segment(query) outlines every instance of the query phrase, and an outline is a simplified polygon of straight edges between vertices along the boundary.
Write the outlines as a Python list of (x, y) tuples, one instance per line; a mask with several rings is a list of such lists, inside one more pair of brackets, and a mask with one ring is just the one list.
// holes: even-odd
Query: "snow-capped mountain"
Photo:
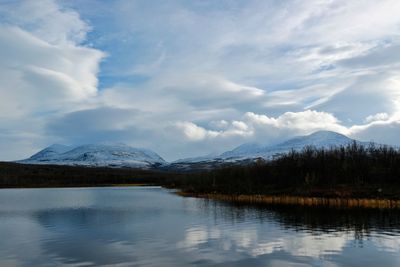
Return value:
[(270, 146), (251, 143), (242, 145), (230, 151), (221, 154), (220, 158), (226, 159), (235, 158), (259, 158), (269, 159), (274, 156), (278, 156), (279, 154), (286, 153), (292, 150), (300, 150), (307, 146), (312, 146), (318, 148), (328, 148), (337, 146), (341, 146), (349, 144), (355, 141), (361, 144), (365, 144), (363, 143), (349, 138), (344, 135), (335, 132), (327, 131), (320, 131), (304, 136), (299, 136), (278, 144)]
[(53, 145), (44, 149), (27, 159), (20, 161), (21, 163), (38, 164), (76, 165), (91, 166), (127, 167), (144, 168), (153, 168), (167, 163), (158, 154), (150, 150), (139, 148), (135, 148), (122, 144), (89, 144), (80, 146), (74, 148), (61, 145)]
[(230, 151), (225, 152), (217, 156), (207, 156), (194, 158), (190, 158), (186, 160), (179, 160), (172, 163), (167, 167), (169, 168), (181, 170), (192, 170), (211, 169), (216, 167), (237, 164), (248, 164), (253, 162), (258, 159), (270, 160), (283, 154), (290, 152), (292, 149), (298, 151), (308, 146), (312, 146), (316, 148), (329, 148), (339, 146), (344, 146), (356, 142), (363, 145), (367, 145), (368, 144), (348, 138), (344, 135), (335, 132), (327, 131), (319, 131), (309, 135), (296, 137), (275, 145), (263, 145), (256, 143), (247, 143), (239, 146)]
[(237, 164), (248, 164), (260, 159), (269, 160), (291, 151), (292, 149), (298, 151), (307, 146), (312, 146), (318, 148), (328, 148), (345, 145), (355, 142), (362, 145), (367, 145), (367, 143), (362, 142), (351, 139), (339, 133), (327, 131), (319, 131), (309, 135), (296, 137), (275, 145), (263, 145), (255, 143), (247, 143), (219, 155), (211, 154), (206, 156), (183, 159), (168, 163), (156, 153), (150, 150), (139, 148), (135, 148), (122, 144), (92, 144), (75, 147), (71, 147), (60, 145), (53, 145), (44, 149), (27, 159), (18, 162), (22, 163), (39, 164), (74, 165), (93, 166), (126, 167), (148, 169), (181, 170), (201, 170), (210, 169), (222, 166)]
[(216, 153), (212, 153), (204, 156), (193, 157), (180, 159), (172, 162), (172, 164), (175, 163), (180, 163), (185, 162), (183, 163), (198, 162), (212, 160), (220, 156)]
[(73, 147), (58, 144), (54, 144), (40, 151), (29, 158), (29, 160), (44, 161), (54, 158), (63, 153), (67, 152), (67, 151), (72, 149)]

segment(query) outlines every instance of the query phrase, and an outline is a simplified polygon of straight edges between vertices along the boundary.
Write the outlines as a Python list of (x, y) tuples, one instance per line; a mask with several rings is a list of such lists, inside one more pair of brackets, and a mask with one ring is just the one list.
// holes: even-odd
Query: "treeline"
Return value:
[(400, 151), (391, 147), (370, 145), (366, 147), (355, 142), (347, 146), (335, 147), (328, 149), (318, 149), (314, 147), (307, 147), (300, 151), (292, 151), (286, 154), (280, 155), (271, 161), (259, 160), (251, 164), (225, 167), (203, 172), (179, 173), (180, 172), (148, 170), (69, 166), (45, 165), (31, 165), (11, 163), (0, 163), (0, 188), (11, 187), (47, 187), (70, 186), (101, 186), (127, 184), (143, 184), (160, 185), (173, 188), (178, 188), (187, 193), (204, 194), (210, 193), (236, 195), (284, 195), (322, 197), (355, 197), (400, 199)]
[(159, 185), (170, 179), (173, 174), (175, 180), (180, 175), (177, 174), (155, 171), (133, 169), (125, 168), (127, 169), (110, 168), (73, 166), (51, 165), (33, 165), (12, 163), (0, 162), (0, 188), (17, 187), (54, 187), (77, 186), (100, 186), (128, 184), (142, 184)]
[(251, 165), (229, 167), (202, 173), (190, 174), (176, 181), (176, 186), (187, 192), (200, 193), (243, 194), (289, 194), (327, 197), (328, 196), (336, 197), (340, 196), (349, 197), (359, 196), (366, 197), (383, 197), (400, 198), (400, 155), (400, 151), (391, 147), (370, 145), (366, 147), (355, 142), (347, 146), (335, 147), (328, 149), (318, 149), (314, 147), (307, 147), (300, 151), (293, 150), (270, 161), (261, 160)]

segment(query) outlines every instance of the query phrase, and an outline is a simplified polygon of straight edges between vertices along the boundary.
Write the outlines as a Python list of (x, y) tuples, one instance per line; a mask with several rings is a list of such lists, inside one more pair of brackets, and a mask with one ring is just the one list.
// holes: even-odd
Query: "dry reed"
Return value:
[(400, 208), (400, 200), (380, 199), (352, 198), (331, 198), (315, 197), (293, 196), (279, 196), (257, 195), (238, 195), (216, 194), (195, 194), (183, 192), (178, 192), (179, 195), (211, 199), (224, 201), (254, 204), (280, 204), (289, 205), (312, 206), (321, 206), (341, 208), (368, 208), (391, 209), (396, 209)]

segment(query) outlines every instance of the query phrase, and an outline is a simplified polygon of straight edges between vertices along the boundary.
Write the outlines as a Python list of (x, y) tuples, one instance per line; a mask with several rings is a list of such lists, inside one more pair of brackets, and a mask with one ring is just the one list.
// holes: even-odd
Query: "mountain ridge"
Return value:
[(145, 168), (150, 168), (162, 165), (167, 163), (164, 159), (155, 152), (148, 149), (131, 147), (124, 144), (87, 144), (74, 147), (70, 147), (56, 144), (48, 147), (40, 151), (29, 158), (19, 161), (19, 163), (42, 164), (71, 165), (96, 166), (123, 167)]
[(147, 169), (180, 170), (203, 169), (210, 169), (228, 164), (247, 164), (259, 159), (270, 160), (293, 150), (300, 150), (307, 146), (312, 146), (318, 148), (328, 148), (338, 146), (343, 146), (355, 142), (362, 145), (367, 145), (368, 143), (362, 142), (332, 131), (318, 131), (307, 135), (294, 137), (280, 143), (273, 145), (263, 145), (259, 143), (247, 143), (240, 145), (233, 149), (219, 154), (212, 154), (205, 156), (181, 159), (171, 162), (166, 161), (154, 151), (148, 149), (131, 147), (121, 143), (111, 143), (89, 144), (74, 147), (57, 144), (52, 145), (40, 151), (29, 158), (24, 160), (18, 161), (19, 163), (42, 164), (73, 165), (79, 165), (95, 167), (98, 166), (121, 167), (126, 167)]
[[(361, 144), (365, 144), (364, 143), (348, 137), (342, 134), (336, 132), (330, 131), (318, 131), (308, 135), (300, 136), (296, 136), (292, 138), (274, 145), (265, 145), (251, 146), (243, 147), (243, 145), (237, 147), (230, 151), (225, 152), (221, 154), (221, 158), (248, 157), (253, 156), (269, 159), (272, 154), (283, 153), (289, 152), (291, 149), (297, 150), (302, 149), (306, 146), (313, 146), (317, 148), (329, 148), (332, 146), (337, 146), (346, 145), (355, 141)], [(253, 148), (252, 150), (248, 148)]]

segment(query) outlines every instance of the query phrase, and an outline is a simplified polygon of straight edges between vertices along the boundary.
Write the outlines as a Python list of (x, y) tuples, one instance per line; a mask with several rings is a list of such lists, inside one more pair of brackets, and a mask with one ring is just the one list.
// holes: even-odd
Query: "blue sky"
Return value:
[(320, 0), (300, 1), (293, 0), (281, 1), (140, 1), (122, 0), (108, 1), (92, 0), (66, 1), (58, 0), (18, 1), (0, 0), (0, 160), (11, 160), (23, 158), (52, 143), (77, 144), (100, 142), (123, 142), (133, 146), (151, 148), (168, 160), (224, 151), (246, 142), (274, 143), (292, 136), (306, 134), (319, 130), (333, 130), (357, 139), (399, 145), (400, 119), (400, 2), (396, 0), (369, 1)]

